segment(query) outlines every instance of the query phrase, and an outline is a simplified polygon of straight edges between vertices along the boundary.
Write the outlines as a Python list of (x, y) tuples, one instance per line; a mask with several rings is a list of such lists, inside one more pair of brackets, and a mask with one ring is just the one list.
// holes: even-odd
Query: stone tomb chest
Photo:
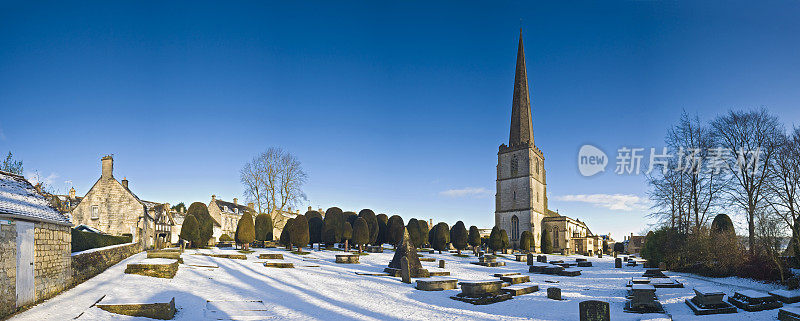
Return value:
[(711, 288), (702, 287), (694, 288), (695, 297), (685, 300), (685, 302), (693, 311), (697, 315), (719, 314), (728, 313), (736, 313), (737, 309), (728, 303), (723, 301), (725, 295), (724, 292)]
[(774, 297), (767, 293), (751, 290), (736, 291), (733, 297), (729, 297), (728, 302), (741, 309), (752, 312), (778, 308), (784, 305)]

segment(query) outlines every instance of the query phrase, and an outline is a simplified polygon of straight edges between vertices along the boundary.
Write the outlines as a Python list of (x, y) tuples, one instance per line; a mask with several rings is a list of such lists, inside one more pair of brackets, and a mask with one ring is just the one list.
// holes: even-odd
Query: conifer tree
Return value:
[(255, 241), (255, 228), (252, 216), (249, 211), (245, 211), (240, 218), (237, 227), (235, 234), (235, 239), (236, 243), (241, 244), (244, 250), (249, 250), (249, 244)]
[(273, 234), (273, 224), (271, 216), (265, 213), (261, 213), (256, 216), (255, 223), (255, 237), (257, 241), (272, 241), (274, 237)]
[(455, 249), (458, 251), (458, 255), (461, 255), (461, 250), (465, 249), (467, 245), (468, 239), (468, 233), (463, 222), (459, 220), (452, 228), (450, 231), (450, 241)]
[(359, 254), (363, 252), (363, 245), (368, 243), (370, 238), (369, 229), (368, 223), (366, 221), (363, 217), (359, 217), (355, 222), (355, 224), (353, 227), (353, 244), (357, 245), (359, 250)]
[(360, 218), (364, 218), (368, 226), (369, 236), (369, 240), (366, 244), (375, 244), (377, 241), (379, 233), (379, 230), (377, 218), (373, 210), (367, 209), (362, 209), (358, 215)]
[(194, 216), (195, 215), (187, 214), (184, 219), (181, 229), (179, 237), (189, 242), (191, 247), (197, 247), (199, 238), (199, 224)]
[(307, 220), (304, 215), (299, 215), (294, 218), (293, 223), (291, 229), (291, 243), (298, 248), (298, 252), (302, 252), (302, 247), (308, 245), (310, 240), (309, 229), (309, 225)]
[(481, 244), (481, 239), (479, 230), (475, 225), (471, 226), (469, 230), (468, 241), (469, 245), (473, 247), (473, 251), (476, 256), (477, 256), (478, 252), (478, 248)]

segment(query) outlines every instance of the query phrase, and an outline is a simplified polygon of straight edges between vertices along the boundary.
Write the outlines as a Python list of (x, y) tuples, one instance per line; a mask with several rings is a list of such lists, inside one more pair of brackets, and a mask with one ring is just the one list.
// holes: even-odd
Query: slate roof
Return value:
[[(239, 204), (237, 205), (231, 202), (223, 201), (219, 199), (215, 199), (217, 205), (221, 211), (230, 214), (237, 214), (241, 215), (242, 214), (246, 211), (247, 211), (251, 210), (245, 205)], [(238, 213), (234, 211), (235, 207), (239, 209)]]
[(70, 219), (51, 206), (50, 202), (42, 195), (37, 192), (33, 185), (22, 176), (0, 171), (0, 216), (10, 216), (25, 219), (71, 225)]

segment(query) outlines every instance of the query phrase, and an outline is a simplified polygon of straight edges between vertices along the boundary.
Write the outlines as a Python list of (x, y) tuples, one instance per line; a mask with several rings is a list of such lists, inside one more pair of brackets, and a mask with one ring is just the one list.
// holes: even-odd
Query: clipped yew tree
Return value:
[(377, 214), (376, 219), (379, 230), (378, 235), (376, 241), (373, 245), (381, 245), (387, 243), (388, 225), (388, 216), (385, 214)]
[[(553, 248), (552, 245), (551, 238), (547, 229), (543, 228), (542, 227), (541, 240), (541, 245), (540, 245), (542, 253), (547, 254), (551, 253)], [(621, 245), (623, 244), (621, 243), (617, 243)]]
[(353, 234), (352, 238), (353, 244), (357, 246), (359, 253), (363, 253), (363, 245), (368, 244), (370, 240), (370, 236), (369, 225), (363, 217), (357, 218), (353, 227)]
[(348, 212), (343, 212), (343, 215), (344, 221), (352, 225), (356, 222), (355, 221), (358, 217), (356, 213), (351, 211), (346, 211)]
[(244, 250), (249, 250), (249, 244), (255, 241), (255, 228), (253, 218), (249, 211), (245, 211), (240, 218), (237, 227), (235, 234), (235, 239), (236, 243), (241, 245)]
[(462, 221), (457, 221), (450, 231), (450, 241), (453, 246), (457, 251), (457, 255), (461, 255), (461, 251), (467, 247), (468, 239), (468, 233), (464, 224)]
[(498, 226), (494, 226), (490, 234), (489, 239), (488, 245), (491, 250), (495, 255), (497, 251), (502, 250), (503, 243), (502, 240), (501, 231), (499, 227)]
[(509, 239), (507, 233), (504, 229), (501, 229), (501, 233), (502, 249), (504, 251), (509, 248)]
[(406, 226), (406, 230), (407, 230), (412, 243), (416, 248), (420, 247), (421, 239), (422, 241), (422, 236), (420, 235), (421, 231), (419, 229), (418, 220), (415, 218), (411, 218), (408, 222)]
[(417, 222), (420, 235), (420, 244), (416, 246), (418, 247), (422, 247), (428, 244), (429, 240), (428, 236), (429, 232), (429, 228), (428, 223), (424, 220), (421, 219), (417, 221)]
[(197, 247), (199, 239), (199, 224), (194, 215), (188, 214), (185, 218), (181, 227), (179, 237), (189, 242), (191, 247)]
[(279, 239), (280, 244), (284, 246), (289, 250), (291, 251), (292, 247), (291, 242), (291, 231), (294, 219), (290, 218), (291, 219), (288, 219), (281, 232)]
[(476, 226), (472, 225), (474, 226), (470, 226), (469, 230), (468, 239), (468, 243), (473, 249), (474, 254), (477, 256), (478, 254), (478, 248), (480, 247), (481, 243), (481, 238), (479, 229)]
[(447, 250), (447, 244), (450, 243), (450, 230), (448, 225), (444, 222), (440, 222), (435, 225), (433, 230), (431, 244), (434, 250), (437, 250), (441, 254), (442, 251)]
[(338, 241), (336, 237), (336, 232), (334, 228), (330, 226), (325, 225), (322, 234), (322, 242), (325, 244), (326, 248), (331, 248), (334, 244), (338, 242)]
[(271, 241), (274, 239), (273, 230), (273, 222), (271, 216), (265, 213), (261, 213), (256, 216), (255, 221), (255, 239), (258, 241)]
[[(326, 212), (325, 217), (323, 221), (325, 226), (324, 227), (325, 232), (323, 233), (328, 233), (328, 231), (333, 231), (332, 243), (338, 243), (342, 241), (342, 232), (344, 220), (343, 214), (342, 210), (337, 207), (330, 207)], [(327, 235), (324, 243), (329, 244), (328, 242)]]
[(526, 230), (522, 232), (520, 239), (520, 250), (524, 253), (529, 253), (531, 249), (531, 247), (533, 243), (533, 236), (531, 232)]
[(309, 241), (313, 248), (313, 243), (323, 243), (324, 222), (321, 217), (311, 216), (309, 219), (307, 216), (309, 228), (309, 237), (310, 235)]
[(306, 217), (307, 221), (309, 221), (310, 222), (313, 217), (317, 217), (321, 219), (322, 219), (322, 214), (315, 210), (309, 210), (304, 214)]
[(291, 244), (297, 247), (298, 252), (302, 252), (302, 247), (308, 245), (310, 240), (309, 227), (308, 221), (304, 215), (299, 215), (294, 218), (293, 223), (291, 227), (290, 235), (291, 239)]
[(205, 203), (199, 202), (192, 203), (187, 211), (187, 215), (193, 215), (198, 223), (199, 232), (198, 241), (197, 247), (206, 247), (213, 236), (213, 228), (214, 220), (210, 215), (207, 207)]
[(342, 226), (342, 239), (344, 242), (345, 247), (345, 251), (349, 251), (349, 242), (353, 235), (353, 229), (350, 223), (346, 222), (344, 222)]
[(396, 246), (398, 242), (402, 240), (403, 235), (405, 227), (403, 220), (399, 215), (394, 215), (389, 218), (387, 225), (387, 242), (395, 246)]
[(367, 209), (363, 209), (358, 214), (359, 218), (363, 218), (367, 224), (368, 228), (369, 236), (369, 241), (365, 244), (375, 244), (378, 238), (379, 230), (377, 218), (373, 210)]

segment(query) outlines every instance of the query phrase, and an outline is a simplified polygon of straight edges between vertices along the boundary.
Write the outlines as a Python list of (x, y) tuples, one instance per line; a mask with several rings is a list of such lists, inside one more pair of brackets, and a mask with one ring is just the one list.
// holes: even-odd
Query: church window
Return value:
[(537, 157), (535, 160), (536, 173), (539, 174), (540, 172), (540, 170), (539, 161)]
[(519, 221), (518, 216), (514, 215), (511, 220), (512, 239), (513, 241), (517, 241), (519, 237)]
[(553, 247), (555, 248), (559, 247), (558, 231), (558, 227), (554, 227), (553, 230)]
[(91, 218), (94, 219), (99, 219), (99, 206), (97, 205), (93, 205), (91, 208)]
[(518, 173), (518, 167), (519, 163), (516, 155), (515, 154), (512, 158), (510, 167), (511, 171), (511, 176), (516, 176)]

